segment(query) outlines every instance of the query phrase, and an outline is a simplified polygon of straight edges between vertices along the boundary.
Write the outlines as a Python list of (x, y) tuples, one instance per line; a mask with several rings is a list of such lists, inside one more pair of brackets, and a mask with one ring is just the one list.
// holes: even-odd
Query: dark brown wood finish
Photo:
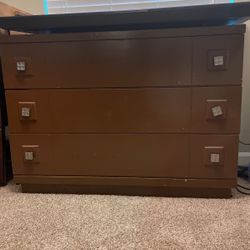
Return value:
[[(10, 89), (64, 88), (122, 87), (179, 86), (192, 85), (196, 86), (213, 85), (239, 85), (241, 82), (242, 74), (241, 70), (242, 66), (243, 50), (242, 46), (243, 40), (243, 35), (225, 35), (221, 36), (201, 37), (164, 38), (164, 33), (159, 31), (158, 38), (146, 38), (148, 37), (130, 39), (134, 34), (118, 35), (122, 32), (111, 32), (109, 36), (105, 35), (84, 34), (83, 38), (88, 40), (77, 41), (78, 37), (70, 42), (65, 42), (59, 41), (51, 43), (44, 42), (38, 43), (6, 44), (2, 46), (2, 62), (4, 74), (5, 88)], [(226, 61), (226, 65), (223, 70), (213, 69), (209, 66), (212, 56), (217, 54), (225, 54)], [(27, 65), (27, 71), (22, 73), (17, 73), (16, 68), (16, 62), (19, 60), (26, 61)], [(193, 76), (191, 80), (191, 65), (193, 65)], [(194, 51), (193, 61), (191, 64), (192, 56), (192, 47)], [(157, 33), (152, 35), (157, 37)], [(70, 35), (63, 35), (66, 37)]]
[(22, 184), (22, 192), (27, 193), (56, 193), (77, 194), (98, 194), (125, 195), (142, 196), (179, 197), (185, 197), (208, 198), (231, 198), (232, 196), (230, 188), (200, 188), (202, 187), (197, 188), (161, 187), (148, 187), (126, 186), (118, 186), (115, 188), (109, 185), (105, 186), (94, 186), (74, 185), (66, 184), (68, 185), (48, 184)]
[[(25, 44), (11, 45), (13, 44), (4, 45), (2, 53), (2, 64), (4, 75), (5, 88), (9, 89), (14, 89), (59, 88), (82, 88), (105, 87), (130, 87), (161, 86), (176, 86), (190, 85), (191, 81), (191, 39), (187, 38), (149, 39), (140, 39), (126, 40), (128, 39), (116, 40), (87, 41), (47, 43)], [(16, 72), (16, 62), (20, 60), (27, 62), (27, 71), (22, 73)]]
[[(203, 135), (193, 135), (189, 137), (190, 139), (189, 150), (190, 148), (190, 157), (189, 172), (188, 176), (191, 178), (204, 178), (219, 179), (223, 179), (227, 178), (236, 179), (237, 171), (238, 149), (238, 136), (231, 135), (227, 136)], [(220, 165), (207, 165), (207, 152), (211, 152), (220, 153), (221, 163)]]
[(235, 179), (224, 179), (219, 181), (215, 179), (205, 179), (183, 178), (159, 178), (131, 177), (115, 177), (81, 176), (51, 176), (29, 175), (15, 175), (15, 181), (17, 184), (22, 183), (26, 184), (30, 184), (53, 185), (51, 184), (60, 185), (84, 185), (85, 187), (90, 186), (109, 186), (117, 188), (118, 186), (143, 187), (151, 187), (149, 188), (158, 187), (169, 187), (174, 188), (178, 187), (183, 188), (200, 188), (198, 187), (207, 188), (212, 187), (218, 189), (228, 188), (233, 187), (237, 184)]
[(151, 195), (158, 196), (194, 197), (217, 198), (231, 198), (231, 188), (236, 185), (235, 179), (225, 179), (220, 181), (209, 179), (187, 179), (165, 178), (145, 178), (123, 177), (100, 177), (78, 176), (33, 176), (15, 175), (15, 183), (22, 183), (22, 191), (32, 193), (38, 192), (49, 193), (62, 193), (62, 189), (64, 193), (106, 194), (129, 195), (140, 195), (147, 196)]
[[(230, 87), (208, 87), (192, 88), (192, 115), (191, 122), (192, 126), (191, 131), (193, 133), (221, 133), (221, 134), (225, 133), (238, 134), (240, 130), (241, 106), (241, 94), (242, 90), (241, 86), (232, 86)], [(211, 108), (217, 105), (224, 106), (223, 113), (224, 111), (224, 117), (212, 118), (208, 113), (211, 112)], [(216, 103), (213, 105), (209, 105), (209, 101), (211, 103)]]
[[(82, 90), (42, 90), (38, 91), (32, 90), (10, 90), (6, 91), (9, 119), (13, 121), (10, 125), (10, 133), (39, 133), (43, 130), (43, 133), (192, 133), (239, 133), (240, 126), (241, 86), (235, 86), (226, 88), (221, 87), (205, 88), (198, 87), (194, 88), (145, 88)], [(225, 118), (208, 119), (208, 113), (212, 107), (208, 106), (208, 101), (215, 101), (219, 106), (221, 102), (225, 101)], [(35, 109), (32, 115), (37, 118), (23, 119), (20, 115), (20, 108), (27, 106), (27, 103), (34, 103)]]
[[(101, 134), (97, 135), (93, 134), (84, 134), (69, 135), (65, 134), (41, 135), (10, 135), (11, 149), (13, 156), (14, 174), (45, 175), (82, 175), (99, 176), (164, 177), (180, 177), (187, 175), (188, 164), (187, 160), (188, 156), (188, 135), (170, 135), (172, 134), (160, 135), (151, 134), (145, 135), (131, 134), (127, 135), (123, 134), (111, 134), (105, 135)], [(39, 162), (34, 163), (24, 162), (24, 153), (22, 147), (26, 145), (39, 145)]]
[[(12, 177), (11, 167), (10, 162), (10, 152), (9, 145), (8, 141), (6, 137), (6, 133), (5, 129), (7, 121), (6, 116), (6, 111), (4, 93), (3, 88), (4, 90), (2, 76), (2, 71), (0, 67), (0, 187), (1, 186), (5, 186)], [(4, 3), (0, 2), (0, 18), (4, 16), (28, 15), (29, 13), (23, 11), (15, 8)], [(7, 29), (1, 29), (1, 26), (0, 29), (0, 40), (4, 37), (8, 37), (11, 33), (11, 35), (16, 33), (12, 32)], [(1, 67), (1, 56), (0, 58), (0, 65)]]
[[(106, 193), (152, 195), (166, 195), (209, 197), (230, 197), (230, 189), (236, 185), (237, 148), (240, 123), (243, 46), (244, 25), (235, 26), (137, 31), (104, 32), (77, 34), (54, 34), (23, 36), (16, 38), (0, 38), (0, 53), (2, 62), (7, 101), (12, 159), (14, 168), (15, 181), (22, 184), (23, 192)], [(30, 119), (20, 117), (20, 109), (26, 105), (32, 109)], [(27, 65), (26, 72), (18, 73), (16, 69), (16, 61), (25, 61)], [(216, 56), (223, 57), (223, 65), (215, 67), (214, 62)], [(31, 161), (24, 158), (26, 153), (35, 157)]]
[[(194, 50), (193, 59), (193, 66), (192, 85), (201, 85), (205, 86), (216, 85), (240, 85), (242, 80), (243, 51), (244, 35), (231, 35), (229, 36), (218, 36), (202, 37), (198, 37), (193, 40), (193, 46)], [(224, 55), (225, 65), (222, 69), (213, 67), (213, 56), (217, 55)]]
[[(11, 135), (10, 139), (12, 147), (11, 150), (15, 157), (13, 161), (14, 169), (14, 174), (45, 175), (77, 175), (100, 176), (122, 176), (155, 177), (218, 178), (236, 178), (238, 136), (178, 135), (155, 135), (151, 134), (145, 135), (102, 135), (88, 134), (84, 135), (80, 134), (74, 135), (61, 134), (57, 135), (53, 135)], [(221, 154), (222, 162), (220, 166), (207, 166), (206, 157), (206, 147), (214, 148), (220, 147), (224, 149)], [(24, 160), (24, 152), (23, 147), (27, 146), (39, 147), (37, 154), (39, 154), (39, 159), (35, 162), (28, 162)], [(189, 159), (189, 151), (190, 153), (190, 162)], [(190, 169), (188, 173), (188, 165)]]
[(135, 39), (150, 38), (162, 38), (185, 37), (210, 36), (221, 35), (227, 35), (244, 34), (246, 29), (246, 24), (237, 24), (239, 25), (217, 26), (191, 27), (180, 28), (158, 29), (135, 30), (125, 31), (116, 31), (96, 32), (74, 33), (67, 33), (69, 34), (62, 33), (46, 34), (25, 35), (21, 35), (13, 37), (5, 36), (0, 36), (0, 44), (6, 44), (29, 43), (66, 42), (78, 41), (107, 40)]
[[(131, 88), (127, 89), (69, 90), (43, 90), (39, 91), (31, 90), (25, 91), (11, 90), (6, 92), (9, 119), (13, 121), (10, 125), (10, 132), (13, 133), (81, 133), (148, 133), (187, 132), (190, 126), (191, 112), (191, 89), (185, 88), (144, 88), (142, 89)], [(26, 106), (28, 102), (33, 102), (36, 108), (35, 115), (37, 120), (29, 119), (21, 119), (19, 109)]]

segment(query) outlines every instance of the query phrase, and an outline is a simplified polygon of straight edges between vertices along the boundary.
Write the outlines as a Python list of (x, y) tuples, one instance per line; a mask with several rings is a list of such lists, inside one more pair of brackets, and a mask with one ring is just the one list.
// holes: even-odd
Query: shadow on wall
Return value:
[[(246, 21), (247, 28), (245, 38), (244, 58), (243, 75), (243, 92), (242, 107), (241, 128), (241, 134), (240, 136), (241, 140), (247, 143), (250, 143), (250, 97), (249, 99), (250, 93), (250, 70), (249, 72), (250, 64), (250, 21), (248, 21), (247, 23)], [(240, 145), (240, 151), (250, 151), (250, 146), (248, 146)]]

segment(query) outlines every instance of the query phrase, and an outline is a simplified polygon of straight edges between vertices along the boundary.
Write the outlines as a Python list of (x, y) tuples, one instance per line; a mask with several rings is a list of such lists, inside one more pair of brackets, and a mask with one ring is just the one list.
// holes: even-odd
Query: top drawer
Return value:
[[(186, 86), (190, 85), (199, 86), (240, 85), (242, 80), (242, 68), (244, 35), (234, 35), (217, 35), (190, 37), (167, 38), (162, 37), (154, 38), (119, 38), (115, 39), (107, 38), (95, 40), (67, 41), (42, 42), (38, 38), (36, 42), (1, 44), (1, 57), (5, 89), (68, 88), (125, 87), (165, 87)], [(64, 36), (71, 36), (69, 33)]]
[(5, 89), (56, 88), (78, 88), (101, 87), (128, 87), (161, 86), (190, 85), (191, 82), (192, 38), (185, 38), (130, 39), (110, 40), (103, 40), (60, 42), (30, 43), (8, 44), (2, 45), (1, 58), (3, 70)]

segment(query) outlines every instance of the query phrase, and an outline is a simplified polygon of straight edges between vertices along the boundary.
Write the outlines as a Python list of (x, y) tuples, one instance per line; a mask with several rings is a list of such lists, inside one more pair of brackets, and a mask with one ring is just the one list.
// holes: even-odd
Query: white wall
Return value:
[(44, 14), (44, 11), (43, 0), (0, 0), (2, 2), (17, 8), (28, 12), (32, 14)]
[[(249, 143), (250, 141), (250, 22), (249, 20), (246, 24), (245, 44), (244, 55), (243, 79), (243, 94), (242, 107), (241, 128), (241, 136), (240, 134), (241, 140), (242, 140)], [(245, 151), (249, 151), (250, 147), (244, 146), (244, 148), (241, 144), (241, 150)]]
[[(246, 24), (245, 44), (244, 55), (243, 79), (243, 94), (242, 107), (241, 128), (241, 132), (240, 136), (241, 140), (246, 142), (249, 143), (250, 141), (250, 21), (247, 21)], [(240, 145), (240, 151), (250, 151), (250, 146), (244, 146)], [(235, 0), (238, 2), (250, 2), (249, 0)]]

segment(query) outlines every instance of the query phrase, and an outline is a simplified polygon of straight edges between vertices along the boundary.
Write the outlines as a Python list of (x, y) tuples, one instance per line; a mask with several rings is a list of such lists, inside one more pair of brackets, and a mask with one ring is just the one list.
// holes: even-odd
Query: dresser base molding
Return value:
[(231, 198), (231, 188), (235, 187), (236, 183), (235, 179), (208, 180), (210, 179), (185, 179), (163, 178), (142, 178), (120, 177), (97, 177), (75, 176), (15, 176), (15, 181), (17, 184), (21, 184), (22, 192), (27, 193), (66, 193), (70, 194), (74, 193), (79, 194), (101, 194), (124, 195), (153, 196), (163, 196), (186, 197), (217, 198)]

